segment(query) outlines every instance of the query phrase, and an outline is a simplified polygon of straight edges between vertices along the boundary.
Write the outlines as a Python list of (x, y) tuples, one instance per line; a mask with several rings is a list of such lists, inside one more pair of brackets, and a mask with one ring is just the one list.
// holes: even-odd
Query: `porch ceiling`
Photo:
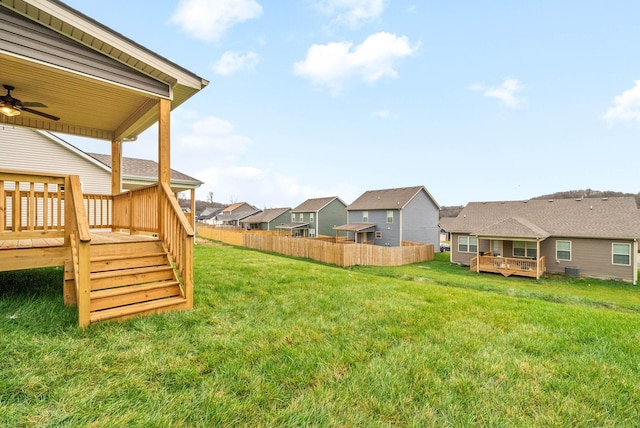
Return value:
[[(158, 121), (158, 101), (163, 96), (135, 85), (95, 75), (82, 69), (81, 65), (74, 68), (59, 65), (67, 59), (53, 59), (49, 62), (38, 58), (42, 53), (29, 55), (28, 49), (21, 45), (10, 45), (6, 50), (0, 49), (0, 84), (7, 84), (15, 87), (11, 95), (23, 102), (42, 102), (46, 107), (35, 107), (31, 109), (59, 117), (58, 122), (24, 111), (18, 116), (8, 117), (0, 114), (0, 124), (11, 124), (62, 133), (111, 141), (133, 139)], [(106, 61), (121, 63), (124, 68), (166, 85), (173, 109), (205, 87), (208, 82), (80, 13), (57, 1), (5, 0), (0, 3), (0, 13), (5, 8), (44, 28), (42, 34), (49, 32), (83, 45), (86, 50), (95, 52)], [(10, 33), (4, 43), (11, 43)], [(0, 87), (1, 95), (5, 95), (7, 91)], [(98, 58), (95, 66), (100, 67)]]

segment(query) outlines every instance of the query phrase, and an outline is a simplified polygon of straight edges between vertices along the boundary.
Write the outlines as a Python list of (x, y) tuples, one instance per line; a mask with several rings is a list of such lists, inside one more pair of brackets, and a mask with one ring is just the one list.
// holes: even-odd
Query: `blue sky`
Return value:
[[(259, 207), (294, 207), (309, 198), (338, 196), (349, 204), (366, 190), (424, 185), (440, 205), (463, 205), (472, 201), (526, 199), (544, 194), (575, 189), (611, 190), (636, 193), (640, 191), (640, 58), (635, 49), (640, 36), (640, 1), (468, 1), (450, 2), (383, 0), (191, 0), (146, 2), (67, 0), (67, 4), (210, 81), (210, 85), (172, 113), (172, 167), (204, 181), (196, 196), (204, 200), (211, 191), (216, 202), (247, 202)], [(124, 146), (124, 156), (157, 159), (157, 133), (154, 128)], [(110, 143), (62, 137), (85, 150), (109, 153)]]

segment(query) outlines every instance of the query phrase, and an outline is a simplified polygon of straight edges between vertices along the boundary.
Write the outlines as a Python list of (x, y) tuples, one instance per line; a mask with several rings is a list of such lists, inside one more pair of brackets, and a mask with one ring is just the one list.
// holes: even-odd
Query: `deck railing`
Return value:
[(546, 270), (546, 260), (544, 256), (537, 259), (503, 257), (499, 257), (490, 255), (481, 255), (483, 256), (473, 257), (470, 262), (470, 270), (474, 272), (489, 272), (500, 273), (506, 276), (514, 275), (519, 276), (525, 276), (539, 278)]
[(62, 237), (64, 228), (64, 189), (66, 176), (19, 171), (0, 170), (0, 232), (9, 233), (3, 236), (7, 239), (13, 238), (10, 234), (24, 238), (47, 237)]
[(182, 281), (183, 291), (185, 297), (189, 308), (193, 306), (193, 265), (192, 260), (193, 256), (194, 234), (193, 229), (188, 220), (182, 211), (169, 185), (164, 183), (157, 186), (161, 212), (160, 219), (162, 219), (159, 234), (173, 259), (176, 268)]
[(74, 175), (66, 178), (65, 183), (66, 194), (65, 215), (65, 245), (71, 246), (76, 302), (78, 309), (78, 322), (81, 327), (89, 325), (90, 321), (90, 294), (91, 290), (90, 281), (91, 268), (90, 263), (90, 253), (91, 237), (89, 223), (86, 214), (84, 200), (81, 189), (79, 177)]
[(156, 184), (148, 186), (113, 196), (113, 229), (122, 229), (129, 230), (132, 234), (140, 232), (158, 233), (158, 223), (157, 208), (158, 210), (157, 196), (158, 192)]
[[(63, 237), (65, 221), (65, 180), (67, 176), (41, 173), (5, 170), (0, 170), (0, 232), (7, 232), (20, 233), (19, 238), (58, 237)], [(84, 200), (84, 207), (90, 228), (105, 229), (111, 228), (113, 200), (111, 195), (81, 194), (80, 201)], [(3, 235), (7, 239), (13, 238), (8, 235)]]

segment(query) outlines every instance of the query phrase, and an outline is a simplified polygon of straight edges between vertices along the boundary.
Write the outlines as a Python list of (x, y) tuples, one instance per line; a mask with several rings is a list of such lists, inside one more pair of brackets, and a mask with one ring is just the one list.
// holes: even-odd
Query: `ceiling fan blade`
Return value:
[(30, 108), (22, 107), (20, 110), (24, 112), (35, 114), (40, 116), (45, 117), (51, 120), (56, 121), (60, 120), (60, 118), (46, 113), (31, 109)]
[(25, 107), (34, 107), (47, 108), (48, 106), (40, 102), (21, 102), (22, 106)]

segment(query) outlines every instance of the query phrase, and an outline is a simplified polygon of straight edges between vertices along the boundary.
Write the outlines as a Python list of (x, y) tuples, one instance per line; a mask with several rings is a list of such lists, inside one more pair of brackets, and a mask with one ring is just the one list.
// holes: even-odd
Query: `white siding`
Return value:
[(0, 169), (16, 169), (26, 171), (55, 173), (79, 175), (83, 186), (83, 193), (111, 194), (111, 180), (110, 173), (83, 157), (73, 152), (57, 142), (32, 129), (2, 125), (0, 129)]

